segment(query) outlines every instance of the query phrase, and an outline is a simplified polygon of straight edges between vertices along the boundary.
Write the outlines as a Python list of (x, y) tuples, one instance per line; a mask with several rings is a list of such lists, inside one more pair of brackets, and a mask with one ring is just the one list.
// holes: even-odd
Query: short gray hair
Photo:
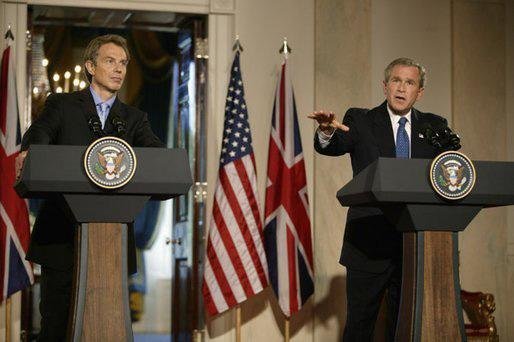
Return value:
[(417, 68), (419, 72), (420, 78), (419, 82), (420, 88), (424, 87), (426, 83), (426, 70), (424, 66), (412, 59), (404, 57), (402, 57), (394, 60), (388, 65), (384, 71), (384, 79), (386, 83), (389, 81), (391, 74), (393, 68), (398, 65), (405, 66), (412, 66)]

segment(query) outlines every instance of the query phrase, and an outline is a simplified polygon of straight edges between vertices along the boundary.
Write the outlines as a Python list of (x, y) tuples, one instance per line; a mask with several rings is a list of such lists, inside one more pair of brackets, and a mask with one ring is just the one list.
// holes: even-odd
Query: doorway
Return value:
[[(147, 112), (154, 132), (171, 148), (178, 147), (187, 149), (194, 180), (198, 185), (186, 196), (164, 202), (150, 202), (137, 218), (135, 225), (136, 244), (138, 248), (138, 274), (130, 279), (130, 303), (135, 341), (172, 341), (190, 340), (192, 333), (203, 326), (200, 286), (205, 215), (203, 186), (206, 178), (205, 132), (207, 84), (207, 16), (194, 14), (47, 6), (29, 6), (27, 26), (31, 36), (31, 49), (28, 55), (28, 69), (30, 94), (29, 107), (33, 120), (38, 116), (48, 94), (54, 92), (71, 92), (88, 87), (83, 71), (82, 54), (88, 41), (95, 36), (111, 33), (119, 34), (127, 39), (132, 55), (124, 85), (118, 95), (122, 101)], [(39, 329), (37, 285), (32, 295), (32, 308), (27, 330), (35, 337)]]

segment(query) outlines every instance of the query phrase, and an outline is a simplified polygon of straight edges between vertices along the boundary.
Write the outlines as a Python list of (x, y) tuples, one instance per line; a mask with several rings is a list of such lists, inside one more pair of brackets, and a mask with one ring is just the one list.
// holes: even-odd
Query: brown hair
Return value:
[(426, 82), (426, 70), (424, 66), (412, 59), (403, 57), (402, 58), (398, 58), (392, 61), (386, 68), (384, 72), (384, 79), (386, 83), (389, 81), (391, 74), (393, 68), (398, 65), (407, 66), (412, 66), (417, 68), (419, 72), (420, 78), (420, 88), (423, 88)]
[[(84, 62), (91, 61), (95, 65), (96, 65), (98, 54), (100, 47), (108, 43), (112, 43), (124, 49), (127, 56), (127, 60), (130, 60), (130, 54), (127, 43), (126, 39), (118, 35), (114, 34), (109, 34), (105, 35), (99, 36), (91, 40), (85, 50), (83, 58)], [(84, 71), (87, 78), (91, 84), (92, 76), (88, 71), (86, 67), (84, 67)]]

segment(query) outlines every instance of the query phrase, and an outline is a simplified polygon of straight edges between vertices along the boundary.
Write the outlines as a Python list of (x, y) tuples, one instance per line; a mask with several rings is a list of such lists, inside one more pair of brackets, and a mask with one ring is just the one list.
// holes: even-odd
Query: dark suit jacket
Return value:
[[(401, 234), (387, 220), (379, 208), (350, 207), (348, 212), (340, 263), (350, 268), (378, 273), (382, 272), (393, 262), (401, 260), (402, 244)], [(385, 157), (396, 158), (396, 152), (392, 126), (387, 109), (387, 105), (386, 102), (371, 110), (355, 108), (350, 108), (346, 113), (342, 122), (350, 128), (349, 133), (337, 129), (327, 147), (322, 148), (316, 133), (314, 145), (316, 151), (322, 154), (330, 156), (337, 156), (350, 153), (353, 175), (356, 175), (379, 157)], [(439, 152), (421, 137), (426, 126), (430, 125), (435, 128), (448, 125), (446, 119), (431, 113), (423, 113), (413, 108), (411, 116), (411, 158), (434, 158)]]
[[(22, 145), (22, 150), (27, 150), (31, 144), (74, 145), (88, 145), (96, 139), (89, 127), (89, 119), (93, 116), (98, 117), (93, 98), (88, 87), (84, 90), (68, 94), (52, 94), (47, 99), (43, 111), (23, 136)], [(31, 241), (27, 255), (27, 259), (48, 267), (63, 270), (67, 270), (73, 266), (74, 241), (74, 234), (76, 230), (76, 222), (65, 215), (64, 204), (61, 199), (46, 199), (41, 206), (31, 236)], [(114, 127), (110, 120), (116, 115), (122, 120), (126, 122), (126, 134), (120, 137), (131, 145), (137, 147), (166, 147), (152, 132), (146, 113), (143, 112), (116, 99), (109, 113), (104, 130), (109, 135), (114, 135)], [(129, 245), (129, 253), (133, 252), (133, 236), (132, 229), (129, 229)], [(135, 271), (134, 255), (129, 255), (129, 270)]]

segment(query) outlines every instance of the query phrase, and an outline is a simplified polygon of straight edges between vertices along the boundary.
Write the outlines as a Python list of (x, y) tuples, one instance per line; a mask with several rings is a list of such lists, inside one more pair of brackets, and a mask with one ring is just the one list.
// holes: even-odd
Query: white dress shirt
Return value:
[[(399, 121), (402, 116), (401, 115), (395, 114), (387, 105), (387, 111), (388, 109), (389, 116), (393, 130), (393, 135), (396, 146), (397, 131), (398, 132), (399, 125)], [(405, 125), (405, 129), (407, 133), (409, 138), (409, 143), (411, 147), (411, 116), (412, 110), (409, 110), (408, 114), (403, 115), (407, 120), (406, 124)], [(410, 147), (409, 150), (410, 152)]]

